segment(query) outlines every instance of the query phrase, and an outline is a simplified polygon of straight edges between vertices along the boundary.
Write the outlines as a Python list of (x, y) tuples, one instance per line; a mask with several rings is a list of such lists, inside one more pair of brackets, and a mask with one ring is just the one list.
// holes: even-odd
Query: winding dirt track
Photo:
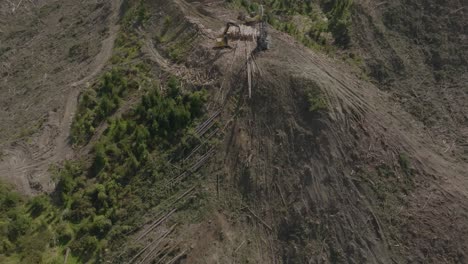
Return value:
[(79, 80), (69, 84), (69, 93), (66, 97), (63, 113), (51, 112), (47, 121), (38, 133), (34, 134), (26, 143), (25, 139), (2, 146), (3, 156), (0, 162), (0, 178), (3, 178), (14, 184), (20, 192), (28, 195), (32, 195), (39, 191), (44, 191), (48, 192), (53, 190), (54, 185), (50, 178), (49, 167), (51, 165), (73, 157), (74, 152), (69, 143), (69, 139), (72, 121), (77, 108), (79, 94), (84, 85), (88, 85), (88, 82), (92, 80), (102, 71), (112, 54), (115, 40), (119, 29), (118, 20), (121, 0), (112, 0), (112, 12), (109, 24), (109, 36), (101, 42), (101, 50), (90, 65), (91, 72), (83, 78)]

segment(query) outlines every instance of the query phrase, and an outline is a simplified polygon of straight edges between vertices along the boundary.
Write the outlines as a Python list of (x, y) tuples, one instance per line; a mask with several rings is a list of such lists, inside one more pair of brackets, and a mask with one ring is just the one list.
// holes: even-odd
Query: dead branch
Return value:
[(68, 248), (67, 247), (65, 256), (64, 260), (64, 264), (66, 264), (68, 261), (69, 254), (70, 252), (70, 248)]
[(172, 252), (176, 249), (179, 244), (179, 243), (171, 247), (166, 247), (167, 249), (166, 251), (164, 248), (162, 252), (167, 251), (158, 261), (156, 264), (162, 263), (163, 260)]
[(284, 206), (287, 207), (287, 204), (285, 199), (280, 188), (280, 187), (276, 181), (275, 184), (277, 188), (281, 198)]
[(141, 235), (135, 240), (138, 241), (144, 237), (155, 228), (159, 226), (162, 223), (178, 209), (176, 208), (174, 208), (168, 213), (157, 220)]
[(266, 227), (269, 231), (273, 231), (273, 229), (265, 222), (258, 216), (248, 207), (245, 207), (256, 219)]
[(214, 152), (214, 148), (212, 148), (205, 154), (188, 169), (181, 174), (175, 178), (173, 179), (172, 184), (174, 184), (184, 179), (187, 175), (187, 174), (192, 173), (198, 170), (209, 158)]
[(221, 111), (219, 110), (217, 110), (210, 118), (205, 121), (200, 125), (196, 128), (195, 132), (198, 134), (208, 125), (216, 118), (220, 115)]
[(216, 129), (206, 137), (204, 141), (200, 144), (193, 150), (192, 151), (184, 160), (185, 163), (188, 159), (189, 159), (201, 149), (201, 147), (203, 147), (207, 141), (213, 137), (219, 130), (218, 128)]
[(175, 257), (168, 262), (167, 263), (167, 264), (171, 264), (174, 263), (186, 254), (187, 250), (186, 248), (184, 251), (183, 251)]
[(234, 254), (242, 247), (245, 242), (245, 240), (233, 251), (233, 255)]
[[(154, 246), (150, 251), (139, 263), (144, 263), (148, 258), (152, 256), (155, 251), (158, 247), (161, 242), (164, 239), (171, 233), (173, 232), (177, 224), (174, 224), (168, 231), (159, 238)], [(143, 250), (142, 250), (140, 254), (144, 252), (147, 248), (147, 247)], [(151, 243), (150, 244), (150, 245), (154, 243), (155, 242)]]

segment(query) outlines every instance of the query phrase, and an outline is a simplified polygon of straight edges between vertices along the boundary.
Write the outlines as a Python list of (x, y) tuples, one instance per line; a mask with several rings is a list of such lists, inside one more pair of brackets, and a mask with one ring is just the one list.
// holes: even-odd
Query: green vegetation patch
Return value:
[(168, 84), (167, 93), (162, 94), (159, 87), (150, 87), (148, 93), (142, 97), (140, 104), (125, 117), (110, 120), (108, 129), (95, 145), (95, 157), (89, 170), (82, 176), (73, 178), (66, 176), (60, 181), (61, 189), (61, 202), (70, 213), (66, 215), (66, 219), (81, 226), (72, 244), (81, 257), (86, 258), (96, 253), (101, 248), (96, 246), (96, 240), (100, 243), (106, 238), (110, 239), (114, 242), (123, 236), (139, 220), (136, 216), (141, 215), (144, 211), (156, 206), (179, 190), (170, 186), (167, 181), (173, 176), (169, 164), (169, 158), (176, 156), (177, 146), (185, 141), (181, 139), (187, 134), (188, 129), (195, 119), (202, 115), (202, 107), (205, 100), (204, 92), (183, 93), (178, 83), (174, 78)]
[(194, 34), (190, 34), (190, 35), (184, 37), (180, 40), (173, 44), (169, 46), (168, 53), (169, 57), (174, 61), (178, 63), (180, 63), (187, 55), (191, 49), (192, 48), (191, 44), (196, 37), (198, 35)]
[(335, 40), (335, 44), (343, 48), (348, 48), (351, 42), (350, 35), (349, 31), (351, 26), (351, 14), (352, 0), (326, 0), (324, 3), (324, 9), (329, 20), (328, 29), (332, 34)]
[(156, 44), (159, 44), (159, 48), (164, 51), (169, 58), (173, 61), (177, 63), (181, 63), (187, 56), (193, 47), (192, 43), (195, 41), (198, 36), (198, 32), (192, 29), (191, 25), (187, 22), (183, 23), (175, 23), (174, 18), (170, 16), (165, 16), (162, 22), (162, 26), (155, 35), (154, 40)]
[(413, 173), (413, 171), (411, 167), (409, 156), (405, 153), (400, 153), (399, 158), (399, 163), (402, 170), (407, 176), (411, 176)]
[[(377, 218), (382, 222), (385, 229), (385, 233), (389, 235), (389, 239), (395, 242), (391, 245), (400, 243), (400, 236), (401, 228), (404, 224), (405, 218), (401, 215), (406, 206), (408, 201), (407, 196), (415, 187), (414, 178), (407, 174), (407, 169), (405, 166), (410, 166), (409, 156), (404, 155), (400, 155), (399, 159), (400, 167), (383, 163), (372, 169), (366, 169), (362, 168), (357, 171), (358, 181), (358, 185), (372, 198), (371, 203), (374, 208)], [(394, 248), (397, 250), (401, 250), (401, 248)], [(406, 165), (401, 165), (402, 161)]]
[(58, 182), (55, 192), (50, 196), (39, 196), (27, 201), (9, 190), (5, 185), (0, 185), (0, 229), (1, 253), (10, 259), (15, 258), (28, 263), (44, 263), (50, 250), (57, 249), (56, 257), (62, 257), (68, 247), (79, 262), (102, 261), (105, 257), (106, 249), (123, 241), (125, 235), (141, 222), (141, 217), (149, 209), (160, 205), (186, 187), (185, 182), (173, 187), (169, 182), (175, 175), (169, 161), (175, 162), (182, 157), (178, 151), (187, 145), (190, 136), (189, 129), (195, 120), (203, 114), (202, 108), (206, 99), (205, 91), (183, 92), (177, 79), (171, 78), (167, 85), (167, 91), (163, 94), (159, 86), (150, 87), (138, 106), (124, 117), (110, 120), (109, 126), (94, 147), (95, 155), (90, 166), (78, 161), (67, 161), (63, 167), (54, 170), (55, 178)]
[(44, 212), (48, 211), (50, 207), (50, 200), (44, 196), (38, 196), (28, 201), (15, 192), (7, 185), (0, 183), (0, 263), (43, 263), (43, 251), (54, 245), (53, 236), (54, 234), (48, 225), (48, 221), (50, 214)]
[(268, 0), (264, 1), (246, 0), (228, 0), (235, 6), (243, 7), (247, 12), (254, 13), (258, 12), (260, 4), (264, 4), (266, 18), (269, 24), (278, 30), (285, 32), (294, 37), (308, 47), (329, 52), (333, 51), (335, 47), (344, 48), (348, 48), (350, 44), (350, 36), (352, 0), (329, 0), (313, 1), (291, 0)]
[(100, 81), (92, 87), (85, 90), (80, 97), (78, 110), (72, 125), (71, 135), (72, 143), (78, 145), (86, 143), (89, 138), (94, 134), (96, 127), (114, 113), (120, 106), (123, 98), (127, 96), (129, 91), (138, 89), (140, 85), (139, 79), (140, 71), (136, 68), (127, 68), (115, 67), (102, 76)]
[(319, 87), (314, 87), (307, 90), (307, 99), (309, 106), (309, 111), (313, 113), (322, 111), (326, 111), (328, 108), (328, 103), (324, 93), (323, 92)]
[(136, 32), (135, 28), (140, 26), (149, 19), (149, 14), (142, 0), (133, 7), (129, 9), (121, 21), (122, 29), (118, 34), (117, 38), (114, 45), (113, 55), (111, 59), (112, 68), (102, 75), (99, 81), (84, 91), (80, 97), (78, 109), (72, 126), (71, 137), (73, 145), (82, 145), (88, 142), (98, 125), (107, 120), (119, 107), (128, 94), (144, 85), (149, 78), (148, 74), (149, 70), (146, 64), (140, 63), (130, 63), (141, 55), (142, 42)]

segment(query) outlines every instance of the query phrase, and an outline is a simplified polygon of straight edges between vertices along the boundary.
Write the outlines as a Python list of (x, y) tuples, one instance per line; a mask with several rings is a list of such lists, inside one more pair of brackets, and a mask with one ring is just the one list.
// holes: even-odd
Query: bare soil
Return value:
[(114, 42), (118, 29), (117, 23), (120, 5), (120, 1), (82, 1), (78, 4), (74, 1), (42, 1), (34, 3), (28, 2), (23, 3), (12, 11), (6, 3), (1, 9), (2, 19), (12, 21), (2, 26), (0, 36), (2, 48), (7, 51), (1, 54), (2, 62), (0, 70), (3, 77), (0, 86), (0, 90), (3, 95), (0, 99), (1, 114), (0, 143), (2, 147), (2, 156), (0, 162), (0, 177), (14, 183), (19, 191), (26, 194), (33, 194), (53, 190), (54, 184), (48, 171), (50, 165), (74, 157), (69, 141), (70, 127), (77, 104), (77, 99), (81, 89), (97, 76), (111, 56)]
[(353, 36), (355, 52), (363, 57), (367, 71), (380, 89), (389, 91), (394, 100), (398, 103), (417, 120), (422, 122), (431, 136), (444, 152), (461, 161), (468, 162), (467, 140), (468, 115), (467, 111), (468, 93), (468, 48), (466, 44), (468, 37), (468, 22), (466, 4), (459, 0), (435, 2), (424, 0), (413, 0), (373, 3), (366, 1), (356, 1), (353, 19)]

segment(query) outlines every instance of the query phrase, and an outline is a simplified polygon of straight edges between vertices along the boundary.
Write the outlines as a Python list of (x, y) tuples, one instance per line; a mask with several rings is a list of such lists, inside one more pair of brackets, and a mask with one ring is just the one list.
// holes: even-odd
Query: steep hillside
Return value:
[[(309, 51), (296, 44), (293, 39), (272, 31), (273, 49), (257, 56), (257, 63), (262, 73), (255, 78), (253, 99), (247, 100), (245, 69), (242, 57), (236, 57), (233, 51), (219, 61), (217, 69), (233, 82), (222, 94), (226, 96), (228, 110), (223, 120), (230, 120), (230, 128), (226, 133), (226, 141), (221, 149), (224, 154), (216, 160), (213, 170), (218, 171), (217, 184), (223, 186), (224, 199), (235, 211), (226, 208), (226, 214), (235, 224), (220, 231), (231, 235), (223, 245), (232, 243), (241, 245), (246, 236), (237, 237), (229, 228), (250, 229), (264, 238), (254, 242), (260, 250), (269, 254), (259, 255), (249, 247), (237, 257), (256, 256), (266, 262), (276, 259), (286, 262), (305, 262), (311, 259), (316, 261), (385, 263), (393, 261), (455, 262), (463, 260), (466, 243), (463, 227), (466, 221), (466, 182), (463, 177), (466, 165), (455, 165), (444, 160), (441, 149), (433, 147), (432, 138), (424, 136), (424, 125), (415, 120), (376, 87), (359, 80), (351, 75), (352, 68)], [(203, 14), (211, 14), (211, 18), (224, 17), (234, 19), (235, 14), (212, 7), (189, 16), (196, 22), (208, 20)], [(454, 226), (447, 228), (439, 224), (451, 210), (455, 213)], [(325, 109), (310, 109), (317, 97), (323, 97), (327, 102)], [(435, 208), (439, 204), (451, 204), (452, 208), (445, 210)], [(206, 252), (217, 252), (218, 244), (214, 243)], [(237, 191), (240, 201), (236, 204), (230, 200)], [(434, 244), (430, 237), (445, 237)]]
[[(42, 77), (41, 68), (27, 67), (40, 77), (25, 81), (25, 71), (10, 74), (2, 89), (25, 87), (23, 97), (13, 96), (0, 102), (6, 107), (5, 120), (14, 112), (26, 116), (8, 119), (2, 128), (3, 152), (0, 165), (0, 176), (13, 182), (20, 191), (31, 194), (30, 183), (49, 193), (24, 198), (5, 185), (0, 185), (0, 262), (11, 263), (432, 263), (465, 263), (468, 258), (468, 167), (464, 145), (466, 130), (466, 48), (463, 43), (466, 20), (457, 2), (438, 3), (441, 13), (435, 13), (431, 4), (421, 0), (406, 1), (411, 11), (396, 3), (371, 4), (366, 1), (263, 1), (267, 11), (271, 49), (249, 55), (255, 46), (249, 41), (233, 41), (231, 49), (213, 50), (214, 42), (228, 21), (236, 21), (240, 11), (259, 11), (258, 1), (129, 0), (125, 1), (71, 3), (48, 1), (12, 9), (12, 5), (3, 4), (1, 20), (23, 19), (20, 25), (43, 19), (42, 9), (52, 21), (69, 13), (77, 31), (69, 36), (76, 43), (102, 43), (87, 48), (62, 45), (55, 49), (36, 48), (47, 56), (58, 54), (70, 56), (66, 60), (58, 55), (42, 65), (64, 65), (52, 80)], [(21, 34), (6, 27), (0, 31), (6, 64), (34, 61), (30, 56), (20, 60), (33, 47), (5, 48), (21, 42)], [(24, 31), (38, 39), (57, 32), (40, 24)], [(45, 115), (45, 121), (29, 134), (16, 137), (29, 121)], [(38, 45), (69, 42), (67, 33), (62, 40), (29, 42)], [(411, 17), (425, 26), (412, 29), (408, 21)], [(52, 104), (42, 104), (39, 96), (57, 100)], [(446, 28), (435, 31), (433, 20)], [(32, 108), (22, 108), (16, 103), (25, 101)], [(55, 95), (62, 90), (68, 101)], [(82, 72), (80, 77), (65, 71)], [(455, 22), (446, 15), (458, 16)]]
[(27, 194), (53, 190), (54, 185), (50, 181), (50, 174), (46, 172), (51, 164), (73, 156), (68, 139), (70, 126), (76, 106), (77, 98), (81, 87), (87, 85), (102, 69), (111, 55), (117, 29), (116, 25), (120, 4), (104, 1), (82, 1), (78, 4), (74, 1), (50, 1), (20, 2), (17, 6), (8, 1), (0, 4), (0, 20), (5, 22), (0, 25), (0, 55), (1, 61), (0, 70), (2, 78), (0, 85), (1, 99), (0, 126), (0, 177), (14, 183), (18, 190)]
[(353, 37), (355, 49), (362, 55), (367, 65), (369, 74), (378, 84), (381, 89), (391, 91), (395, 100), (401, 104), (404, 108), (427, 127), (435, 141), (445, 151), (461, 161), (467, 162), (466, 149), (467, 127), (468, 61), (468, 49), (466, 42), (468, 35), (468, 22), (466, 16), (466, 8), (461, 1), (400, 1), (388, 2), (380, 4), (363, 1), (356, 1), (355, 12), (353, 19)]

